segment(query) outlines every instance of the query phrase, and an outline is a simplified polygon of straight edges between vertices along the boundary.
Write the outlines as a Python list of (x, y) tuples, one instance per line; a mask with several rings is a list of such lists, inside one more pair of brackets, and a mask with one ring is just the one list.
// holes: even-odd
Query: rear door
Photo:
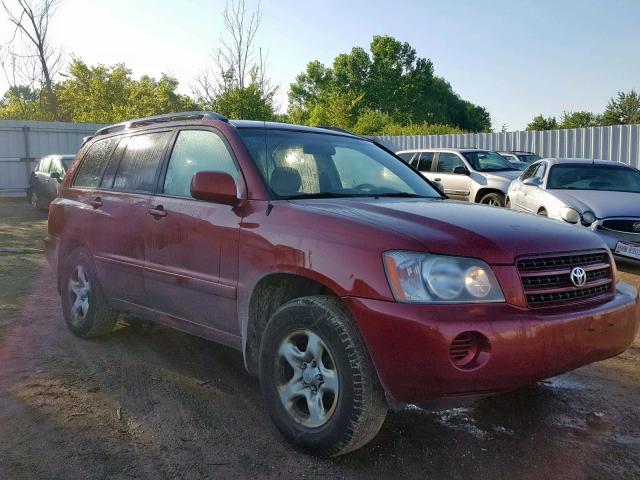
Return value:
[(432, 170), (432, 166), (435, 154), (435, 152), (421, 152), (416, 162), (415, 167), (418, 171), (426, 177), (429, 178)]
[[(459, 200), (468, 200), (470, 193), (470, 186), (471, 180), (468, 174), (468, 168), (460, 156), (453, 152), (440, 152), (438, 155), (435, 172), (428, 176), (429, 178), (442, 184), (444, 188), (444, 192), (449, 198)], [(457, 167), (463, 167), (467, 173), (453, 173)]]
[(196, 200), (191, 197), (190, 185), (193, 175), (200, 171), (220, 171), (228, 173), (238, 182), (244, 182), (233, 154), (223, 135), (214, 128), (191, 128), (179, 129), (158, 187), (158, 193), (152, 197), (146, 224), (146, 254), (145, 285), (153, 308), (174, 318), (215, 329), (220, 334), (239, 335), (236, 306), (236, 290), (238, 278), (238, 243), (241, 218), (232, 206)]
[(81, 199), (90, 213), (84, 225), (102, 284), (110, 298), (122, 302), (123, 308), (129, 304), (142, 305), (146, 304), (143, 275), (145, 256), (144, 234), (145, 222), (148, 218), (149, 201), (157, 180), (166, 149), (172, 134), (172, 130), (153, 131), (128, 136), (116, 137), (96, 142), (86, 156), (94, 159), (94, 167), (83, 171), (86, 160), (82, 163), (74, 180), (74, 186), (84, 184), (93, 186), (84, 190)]

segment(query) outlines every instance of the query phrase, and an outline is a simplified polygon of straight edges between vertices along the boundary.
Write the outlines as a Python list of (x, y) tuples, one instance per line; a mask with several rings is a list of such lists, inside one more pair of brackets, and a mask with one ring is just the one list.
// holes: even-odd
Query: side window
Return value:
[(49, 173), (50, 171), (50, 165), (51, 161), (50, 157), (46, 157), (41, 160), (38, 168), (38, 172), (43, 173)]
[(50, 167), (50, 173), (58, 173), (62, 175), (63, 172), (60, 159), (55, 157), (52, 157)]
[(538, 165), (533, 165), (529, 167), (521, 174), (520, 179), (522, 181), (532, 177), (534, 175)]
[(437, 167), (437, 172), (446, 173), (453, 173), (454, 169), (460, 166), (464, 167), (465, 166), (463, 162), (456, 154), (448, 152), (440, 152)]
[(113, 184), (113, 188), (126, 191), (149, 192), (153, 192), (156, 174), (168, 141), (171, 136), (171, 132), (161, 132), (141, 134), (130, 137), (128, 141), (126, 150), (123, 155), (118, 167)]
[(164, 193), (168, 195), (187, 197), (191, 197), (190, 188), (191, 181), (194, 174), (201, 171), (213, 171), (229, 173), (237, 182), (239, 171), (231, 155), (221, 137), (214, 132), (202, 130), (184, 130), (179, 133), (170, 158), (164, 184)]
[(434, 157), (434, 152), (422, 152), (419, 160), (417, 169), (421, 172), (430, 171), (432, 166), (432, 164)]
[(406, 153), (401, 153), (397, 154), (401, 159), (407, 163), (411, 163), (411, 161), (414, 157), (415, 153), (413, 152), (404, 152)]
[(104, 170), (116, 142), (113, 138), (97, 141), (90, 147), (83, 160), (73, 181), (74, 186), (94, 188), (98, 186)]
[(534, 176), (539, 179), (542, 180), (544, 177), (546, 169), (546, 164), (543, 162), (541, 162), (536, 170)]

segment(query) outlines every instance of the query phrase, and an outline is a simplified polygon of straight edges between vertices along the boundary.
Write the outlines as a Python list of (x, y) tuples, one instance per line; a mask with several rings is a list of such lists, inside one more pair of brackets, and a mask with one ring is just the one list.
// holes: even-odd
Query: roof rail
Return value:
[(127, 121), (101, 128), (96, 132), (95, 136), (103, 135), (116, 132), (153, 124), (187, 120), (203, 120), (201, 119), (218, 120), (228, 122), (228, 119), (222, 115), (215, 112), (205, 111), (190, 111), (185, 112), (166, 114), (142, 118)]
[(315, 128), (321, 128), (327, 130), (335, 131), (337, 132), (344, 133), (355, 136), (358, 136), (348, 130), (342, 128), (331, 126), (319, 125)]

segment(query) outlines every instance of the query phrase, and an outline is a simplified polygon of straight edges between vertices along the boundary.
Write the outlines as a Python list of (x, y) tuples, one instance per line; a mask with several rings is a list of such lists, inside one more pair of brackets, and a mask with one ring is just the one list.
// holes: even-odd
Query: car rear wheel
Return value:
[(548, 212), (544, 209), (542, 209), (538, 211), (538, 214), (539, 216), (548, 217)]
[(481, 198), (479, 203), (492, 206), (499, 207), (504, 207), (505, 201), (504, 195), (497, 193), (490, 193), (485, 195)]
[(78, 248), (69, 255), (64, 262), (62, 269), (62, 304), (64, 317), (68, 327), (75, 335), (85, 338), (103, 335), (111, 332), (116, 325), (118, 313), (110, 306), (97, 277), (90, 253), (85, 248)]
[(30, 199), (29, 197), (30, 204), (33, 209), (39, 210), (41, 209), (40, 200), (38, 195), (36, 191), (31, 191), (30, 194)]
[(385, 397), (363, 341), (348, 312), (337, 298), (326, 296), (312, 296), (294, 300), (282, 306), (270, 319), (263, 336), (260, 352), (260, 383), (269, 413), (277, 427), (294, 446), (318, 455), (336, 456), (358, 449), (376, 436), (386, 416), (387, 408)]

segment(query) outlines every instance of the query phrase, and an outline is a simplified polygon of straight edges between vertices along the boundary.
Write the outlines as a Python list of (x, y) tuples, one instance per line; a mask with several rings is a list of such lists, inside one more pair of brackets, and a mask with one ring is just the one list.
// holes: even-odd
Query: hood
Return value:
[(296, 200), (291, 202), (298, 207), (320, 211), (328, 215), (337, 216), (368, 225), (410, 238), (422, 244), (427, 252), (447, 255), (454, 255), (479, 258), (491, 264), (513, 264), (516, 257), (523, 255), (606, 248), (599, 237), (590, 231), (558, 221), (505, 209), (448, 200), (351, 198), (347, 199), (313, 200)]
[(576, 208), (582, 212), (590, 210), (595, 214), (598, 219), (610, 217), (631, 217), (640, 218), (640, 193), (587, 190), (548, 190), (547, 192), (551, 195), (569, 206)]
[(522, 171), (518, 170), (506, 170), (508, 171), (492, 172), (484, 172), (489, 176), (503, 178), (508, 180), (511, 181), (518, 177), (522, 174)]

